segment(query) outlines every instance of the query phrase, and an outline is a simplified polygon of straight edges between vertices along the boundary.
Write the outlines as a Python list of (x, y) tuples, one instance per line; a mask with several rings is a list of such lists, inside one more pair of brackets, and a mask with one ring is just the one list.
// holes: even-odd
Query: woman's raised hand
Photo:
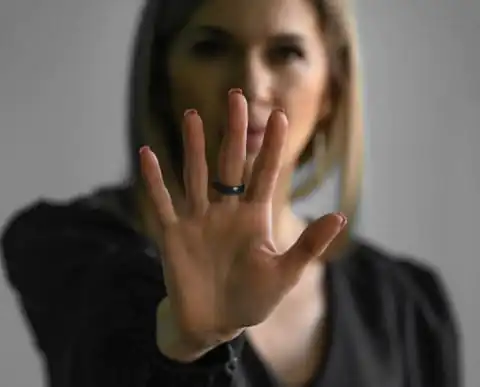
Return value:
[(180, 216), (175, 209), (163, 179), (161, 168), (155, 155), (148, 147), (143, 147), (140, 153), (143, 175), (162, 230), (159, 240), (166, 287), (168, 296), (163, 307), (168, 309), (170, 325), (175, 325), (176, 334), (200, 348), (210, 348), (236, 336), (245, 328), (262, 322), (295, 284), (307, 263), (313, 259), (319, 258), (347, 221), (341, 214), (329, 214), (310, 224), (290, 249), (284, 253), (277, 253), (272, 238), (272, 199), (281, 167), (282, 155), (288, 129), (287, 118), (282, 110), (274, 110), (269, 118), (262, 147), (256, 159), (250, 176), (245, 176), (248, 112), (246, 98), (239, 92), (230, 92), (229, 97), (229, 127), (222, 141), (218, 166), (218, 180), (226, 186), (240, 186), (246, 177), (248, 183), (244, 195), (209, 196), (209, 179), (205, 148), (205, 138), (201, 117), (194, 111), (188, 111), (185, 115), (183, 128), (184, 148), (184, 181), (188, 211)]

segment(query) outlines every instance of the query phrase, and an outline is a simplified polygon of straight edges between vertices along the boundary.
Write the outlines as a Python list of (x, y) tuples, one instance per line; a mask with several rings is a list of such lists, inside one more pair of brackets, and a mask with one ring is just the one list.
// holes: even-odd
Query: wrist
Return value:
[(183, 363), (189, 363), (199, 359), (212, 349), (224, 342), (220, 340), (216, 341), (210, 340), (201, 340), (188, 333), (183, 331), (175, 320), (171, 311), (169, 299), (167, 297), (158, 304), (156, 314), (156, 340), (157, 348), (168, 358)]

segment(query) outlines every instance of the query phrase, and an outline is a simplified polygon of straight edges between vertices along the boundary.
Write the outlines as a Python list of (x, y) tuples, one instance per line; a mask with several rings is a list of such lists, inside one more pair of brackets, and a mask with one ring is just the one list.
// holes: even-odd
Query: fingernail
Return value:
[(341, 219), (341, 222), (339, 226), (340, 228), (344, 228), (344, 226), (348, 223), (348, 219), (347, 218), (342, 212), (338, 212), (336, 215)]
[(147, 145), (142, 146), (139, 150), (139, 154), (141, 154), (145, 151), (150, 150), (150, 147)]
[(285, 109), (281, 108), (282, 107), (278, 107), (273, 110), (276, 112), (280, 112), (284, 114), (285, 114)]
[(238, 88), (233, 88), (229, 90), (228, 94), (231, 95), (236, 93), (238, 94), (242, 94), (243, 96), (243, 92), (242, 89)]
[(187, 109), (184, 113), (184, 117), (188, 117), (187, 116), (195, 114), (195, 115), (198, 114), (197, 110), (195, 109)]

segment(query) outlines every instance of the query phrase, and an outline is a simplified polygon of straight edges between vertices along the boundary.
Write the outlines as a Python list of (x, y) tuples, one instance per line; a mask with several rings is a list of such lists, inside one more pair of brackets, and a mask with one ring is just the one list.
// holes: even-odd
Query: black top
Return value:
[[(131, 207), (125, 190), (109, 190), (65, 203), (40, 201), (16, 214), (6, 227), (2, 241), (5, 268), (10, 282), (17, 291), (39, 348), (44, 355), (50, 386), (59, 387), (272, 387), (279, 386), (243, 335), (213, 350), (203, 358), (191, 364), (180, 364), (165, 358), (158, 350), (155, 343), (155, 310), (158, 303), (165, 295), (160, 264), (150, 243), (130, 227), (125, 217)], [(327, 282), (329, 315), (327, 353), (322, 367), (308, 387), (456, 387), (460, 385), (459, 357), (456, 327), (445, 291), (440, 279), (431, 269), (407, 259), (394, 258), (364, 243), (356, 243), (348, 255), (327, 265)]]

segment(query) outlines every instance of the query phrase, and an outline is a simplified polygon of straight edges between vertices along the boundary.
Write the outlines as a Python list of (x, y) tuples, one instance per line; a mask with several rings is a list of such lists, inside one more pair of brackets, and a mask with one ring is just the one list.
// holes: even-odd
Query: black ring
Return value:
[(245, 191), (245, 184), (240, 185), (236, 186), (231, 186), (225, 185), (218, 181), (214, 181), (212, 184), (213, 188), (218, 192), (224, 195), (231, 196), (240, 195), (244, 193)]

